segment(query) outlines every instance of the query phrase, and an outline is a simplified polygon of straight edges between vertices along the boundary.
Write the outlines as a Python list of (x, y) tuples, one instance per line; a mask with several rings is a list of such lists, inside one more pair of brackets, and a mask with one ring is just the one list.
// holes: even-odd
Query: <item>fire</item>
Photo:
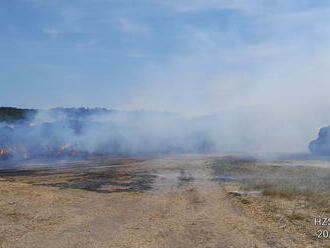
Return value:
[(9, 147), (7, 148), (1, 148), (0, 151), (0, 157), (4, 155), (8, 154), (13, 150)]
[(34, 158), (44, 155), (48, 156), (52, 156), (51, 154), (55, 155), (56, 156), (70, 156), (74, 157), (75, 156), (80, 152), (73, 149), (76, 147), (70, 143), (68, 143), (61, 146), (55, 147), (48, 147), (48, 149), (44, 150), (44, 154), (38, 153), (38, 150), (30, 149), (22, 145), (14, 146), (10, 146), (6, 144), (0, 146), (0, 156), (1, 160), (3, 159), (7, 159), (12, 157), (15, 158), (25, 158), (23, 159)]
[(61, 145), (61, 150), (64, 150), (72, 146), (71, 145), (69, 142), (68, 144), (66, 144), (62, 146)]

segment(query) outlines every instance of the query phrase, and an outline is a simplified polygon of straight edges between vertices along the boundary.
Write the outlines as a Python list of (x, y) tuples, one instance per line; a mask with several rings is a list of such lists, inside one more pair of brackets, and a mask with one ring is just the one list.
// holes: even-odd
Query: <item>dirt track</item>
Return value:
[(80, 168), (26, 171), (19, 173), (2, 173), (0, 184), (0, 247), (48, 247), (112, 247), (117, 248), (164, 247), (172, 248), (199, 247), (207, 248), (236, 247), (307, 247), (303, 235), (290, 233), (275, 223), (260, 220), (252, 213), (245, 211), (234, 197), (226, 193), (221, 185), (215, 180), (210, 161), (215, 157), (194, 155), (171, 157), (140, 161), (129, 160), (111, 164), (106, 160), (93, 167), (93, 162)]

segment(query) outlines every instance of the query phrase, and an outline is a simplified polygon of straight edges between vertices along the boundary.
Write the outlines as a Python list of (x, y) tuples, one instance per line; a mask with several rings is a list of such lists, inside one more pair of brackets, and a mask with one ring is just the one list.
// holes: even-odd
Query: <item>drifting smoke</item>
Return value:
[[(317, 128), (330, 124), (329, 105), (330, 51), (329, 4), (324, 1), (242, 1), (207, 0), (181, 1), (143, 1), (132, 8), (133, 0), (112, 5), (112, 15), (119, 17), (118, 27), (111, 21), (100, 24), (100, 20), (108, 20), (109, 13), (102, 3), (114, 1), (93, 1), (94, 11), (90, 11), (89, 1), (83, 1), (81, 20), (77, 20), (77, 27), (84, 27), (82, 40), (58, 39), (53, 38), (47, 41), (38, 32), (35, 37), (42, 39), (29, 49), (17, 50), (8, 38), (8, 46), (16, 49), (6, 51), (7, 57), (13, 59), (2, 65), (6, 72), (1, 74), (2, 87), (1, 104), (27, 106), (52, 107), (57, 104), (67, 105), (110, 106), (125, 110), (147, 109), (157, 112), (107, 112), (81, 117), (61, 111), (40, 111), (32, 121), (34, 126), (16, 123), (12, 127), (1, 123), (2, 154), (14, 153), (23, 154), (25, 149), (29, 153), (44, 153), (44, 149), (53, 153), (72, 151), (109, 153), (186, 152), (216, 151), (221, 152), (307, 152), (309, 142), (317, 137)], [(49, 11), (62, 20), (62, 14), (56, 11), (68, 8), (66, 1), (55, 1), (58, 8), (45, 4)], [(158, 112), (163, 110), (184, 114), (180, 115)], [(31, 65), (30, 57), (39, 58)], [(57, 33), (60, 38), (69, 30)], [(114, 42), (105, 42), (110, 38), (117, 37)], [(54, 60), (48, 58), (64, 58)]]
[[(280, 136), (279, 122), (269, 122), (267, 128), (259, 123), (266, 125), (264, 119), (267, 112), (257, 118), (257, 114), (252, 112), (240, 113), (231, 112), (214, 115), (195, 117), (189, 117), (166, 112), (146, 111), (118, 111), (103, 109), (65, 109), (59, 108), (50, 110), (40, 110), (23, 121), (5, 122), (0, 122), (0, 158), (5, 159), (11, 158), (20, 159), (43, 157), (51, 158), (62, 157), (74, 157), (92, 154), (121, 155), (181, 153), (230, 152), (252, 152), (269, 151), (281, 151), (279, 147), (275, 150), (273, 145), (281, 142), (285, 137)], [(292, 129), (291, 137), (300, 135), (299, 130)], [(309, 140), (303, 142), (306, 151)], [(271, 140), (267, 147), (267, 140)], [(241, 123), (243, 118), (245, 122)]]
[[(77, 157), (92, 154), (121, 155), (186, 153), (231, 152), (283, 152), (282, 147), (286, 148), (289, 144), (293, 144), (290, 151), (303, 152), (307, 151), (309, 142), (316, 133), (312, 130), (316, 123), (311, 123), (310, 132), (303, 133), (302, 130), (308, 129), (303, 125), (290, 128), (290, 121), (283, 123), (283, 119), (275, 120), (266, 112), (241, 111), (237, 113), (232, 111), (213, 115), (194, 117), (189, 117), (168, 112), (146, 111), (118, 111), (103, 109), (67, 109), (60, 108), (48, 110), (40, 110), (23, 120), (7, 122), (0, 122), (0, 158), (5, 159), (11, 158), (22, 159), (44, 157), (48, 158), (65, 157)], [(315, 143), (319, 146), (323, 141), (319, 139), (310, 145), (311, 152), (315, 152)], [(280, 127), (290, 131), (290, 140), (282, 136), (283, 132)], [(281, 146), (284, 140), (288, 140), (286, 146)], [(295, 146), (299, 139), (301, 146)], [(324, 146), (323, 150), (329, 148)]]
[(103, 109), (90, 110), (82, 109), (54, 109), (47, 111), (39, 111), (35, 116), (24, 121), (15, 122), (9, 124), (2, 121), (0, 129), (0, 156), (3, 158), (12, 158), (21, 159), (33, 157), (67, 157), (90, 154), (123, 154), (127, 155), (138, 154), (161, 153), (198, 152), (208, 152), (216, 150), (210, 133), (206, 132), (209, 128), (208, 124), (198, 119), (188, 119), (177, 115), (164, 112), (129, 112), (111, 111)]

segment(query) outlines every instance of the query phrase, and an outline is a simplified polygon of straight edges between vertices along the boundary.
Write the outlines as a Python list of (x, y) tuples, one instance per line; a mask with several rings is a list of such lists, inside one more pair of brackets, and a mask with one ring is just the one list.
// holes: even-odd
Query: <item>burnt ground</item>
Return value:
[(50, 162), (30, 161), (0, 170), (0, 247), (131, 247), (167, 247), (171, 248), (200, 247), (328, 247), (328, 239), (317, 239), (315, 226), (311, 224), (313, 216), (330, 215), (329, 200), (330, 185), (327, 179), (330, 174), (330, 165), (323, 161), (321, 167), (318, 161), (283, 161), (261, 162), (254, 160), (221, 155), (183, 155), (158, 158), (109, 158), (103, 157), (77, 161), (54, 161)]
[(69, 163), (62, 163), (57, 168), (55, 164), (50, 165), (46, 164), (44, 168), (18, 169), (8, 169), (0, 170), (0, 178), (12, 182), (22, 182), (36, 186), (43, 186), (56, 187), (62, 189), (78, 189), (92, 191), (99, 193), (133, 192), (143, 192), (151, 189), (151, 185), (155, 177), (154, 175), (150, 175), (142, 171), (136, 171), (125, 168), (125, 165), (142, 162), (146, 159), (131, 159), (114, 158), (110, 159), (106, 159), (96, 162), (92, 160), (88, 163), (80, 164), (80, 161), (72, 161)]

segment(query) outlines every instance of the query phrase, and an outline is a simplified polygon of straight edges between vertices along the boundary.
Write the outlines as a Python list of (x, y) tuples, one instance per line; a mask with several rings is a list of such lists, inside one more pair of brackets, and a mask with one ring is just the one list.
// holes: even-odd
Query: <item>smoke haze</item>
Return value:
[[(60, 145), (67, 142), (75, 143), (82, 150), (91, 152), (104, 151), (118, 153), (167, 152), (307, 152), (310, 140), (317, 138), (317, 129), (330, 123), (329, 73), (330, 43), (329, 17), (330, 5), (327, 1), (298, 0), (290, 1), (236, 0), (153, 1), (145, 0), (135, 3), (128, 1), (80, 1), (75, 6), (65, 1), (22, 0), (19, 5), (27, 10), (23, 16), (20, 9), (12, 2), (5, 3), (3, 7), (12, 10), (2, 16), (12, 24), (3, 28), (5, 33), (0, 50), (6, 60), (0, 63), (1, 105), (45, 109), (66, 106), (104, 106), (118, 111), (90, 116), (84, 120), (54, 115), (53, 111), (39, 111), (33, 122), (37, 128), (11, 128), (11, 139), (23, 144), (51, 146), (48, 142)], [(52, 137), (47, 137), (46, 123), (51, 123)], [(45, 19), (45, 10), (52, 18)], [(7, 124), (2, 123), (3, 130), (7, 130)], [(19, 22), (26, 24), (23, 30)], [(78, 132), (74, 125), (81, 126)]]

